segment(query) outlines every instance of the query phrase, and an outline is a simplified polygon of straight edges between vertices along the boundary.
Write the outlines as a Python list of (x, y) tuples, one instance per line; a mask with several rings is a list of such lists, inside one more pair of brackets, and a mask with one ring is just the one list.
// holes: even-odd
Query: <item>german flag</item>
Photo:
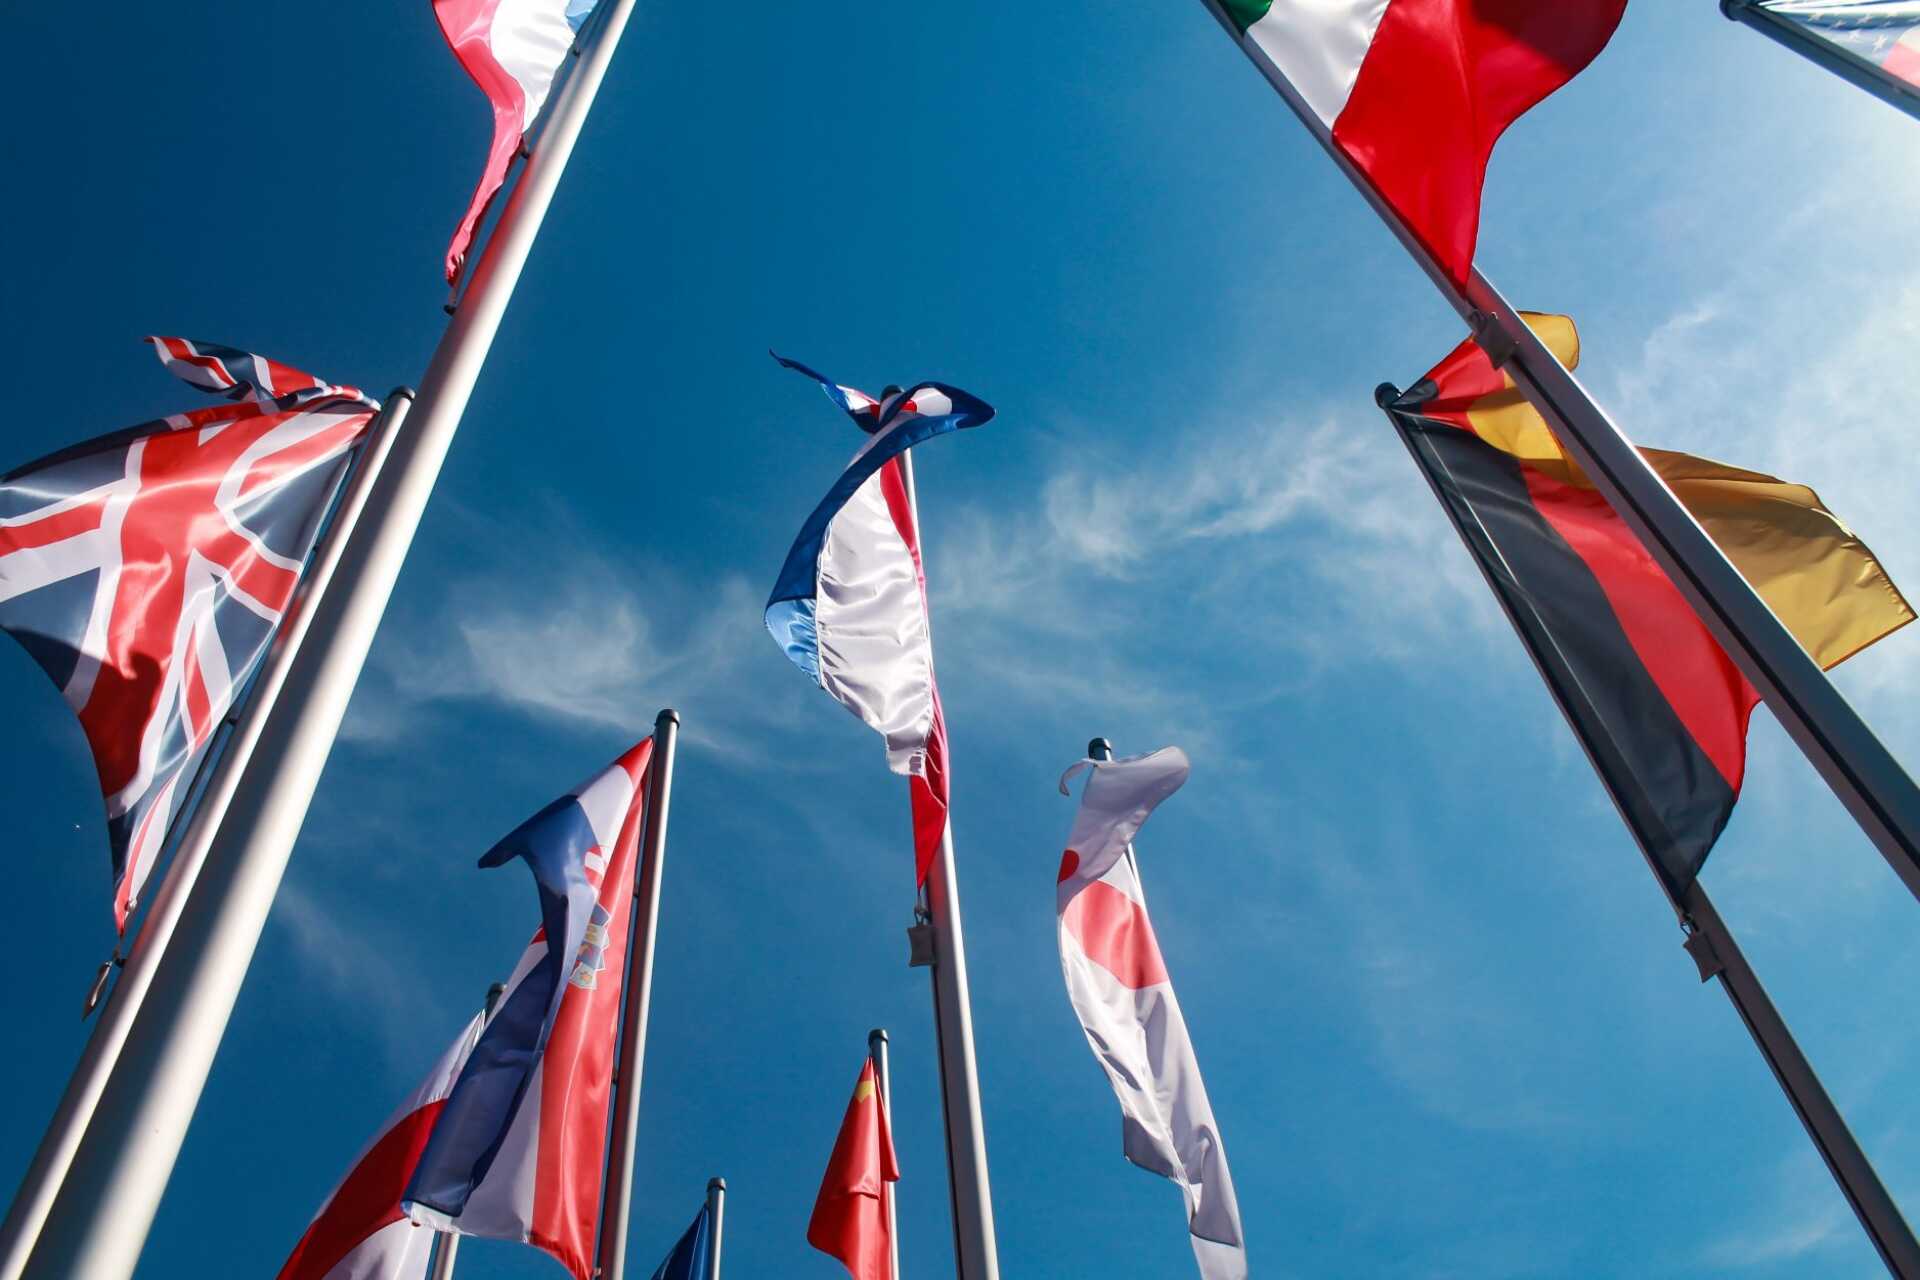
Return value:
[[(1743, 780), (1747, 723), (1759, 697), (1636, 537), (1563, 450), (1535, 409), (1471, 339), (1402, 395), (1383, 387), (1382, 403), (1483, 570), (1636, 837), (1676, 895), (1695, 877), (1731, 813)], [(1646, 448), (1642, 455), (1810, 654), (1827, 669), (1913, 619), (1914, 612), (1872, 554), (1808, 487), (1689, 455)], [(1527, 322), (1568, 370), (1578, 363), (1578, 335), (1567, 316), (1527, 315)]]

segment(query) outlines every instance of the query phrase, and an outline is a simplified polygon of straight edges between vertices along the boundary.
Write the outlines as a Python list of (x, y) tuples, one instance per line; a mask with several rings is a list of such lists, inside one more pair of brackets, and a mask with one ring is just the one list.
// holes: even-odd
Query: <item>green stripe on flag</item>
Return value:
[(1266, 15), (1273, 0), (1220, 0), (1221, 7), (1243, 35), (1253, 25)]

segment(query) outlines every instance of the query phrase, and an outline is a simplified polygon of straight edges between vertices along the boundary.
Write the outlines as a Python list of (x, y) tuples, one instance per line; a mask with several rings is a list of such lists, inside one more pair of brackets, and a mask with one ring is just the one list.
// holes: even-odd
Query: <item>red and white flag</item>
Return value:
[(504, 181), (514, 154), (537, 118), (579, 28), (593, 8), (594, 0), (434, 0), (435, 15), (453, 52), (490, 101), (495, 128), (482, 176), (448, 249), (444, 268), (449, 285), (457, 279), (479, 222)]
[(400, 1203), (445, 1100), (484, 1027), (484, 1015), (477, 1015), (446, 1051), (419, 1087), (393, 1114), (322, 1207), (279, 1272), (277, 1280), (425, 1280), (435, 1232), (410, 1222)]
[(1058, 876), (1059, 947), (1067, 990), (1093, 1053), (1109, 1077), (1123, 1111), (1123, 1153), (1130, 1162), (1178, 1183), (1186, 1196), (1192, 1245), (1203, 1280), (1245, 1280), (1248, 1273), (1239, 1211), (1223, 1147), (1187, 1030), (1149, 919), (1135, 869), (1127, 854), (1131, 840), (1157, 806), (1185, 782), (1190, 766), (1183, 751), (1167, 747), (1148, 755), (1101, 762), (1082, 760), (1061, 777), (1062, 794), (1075, 774), (1091, 770)]
[(1219, 0), (1246, 50), (1269, 78), (1290, 88), (1331, 132), (1333, 140), (1457, 285), (1465, 283), (1472, 268), (1484, 171), (1493, 146), (1509, 124), (1575, 76), (1605, 47), (1624, 11), (1626, 0)]
[(808, 1243), (843, 1262), (853, 1280), (892, 1280), (891, 1250), (886, 1203), (889, 1185), (900, 1178), (874, 1063), (870, 1056), (865, 1062), (843, 1120), (808, 1226)]

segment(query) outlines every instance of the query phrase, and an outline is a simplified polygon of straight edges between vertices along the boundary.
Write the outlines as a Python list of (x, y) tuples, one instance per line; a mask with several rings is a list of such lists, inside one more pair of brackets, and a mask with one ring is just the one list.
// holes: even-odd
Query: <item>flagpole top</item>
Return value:
[(1383, 382), (1376, 387), (1374, 397), (1378, 406), (1384, 409), (1390, 407), (1401, 395), (1400, 390), (1391, 383)]
[(393, 388), (388, 395), (388, 399), (402, 399), (412, 402), (416, 397), (416, 392), (411, 386), (400, 385)]
[(660, 728), (670, 723), (676, 726), (680, 724), (680, 718), (676, 710), (671, 708), (664, 708), (657, 714), (655, 722), (656, 728)]
[(1095, 737), (1088, 742), (1087, 752), (1088, 756), (1097, 761), (1111, 760), (1114, 755), (1114, 749), (1110, 740), (1104, 737)]
[(875, 1028), (869, 1031), (868, 1041), (871, 1046), (875, 1041), (886, 1043), (889, 1041), (888, 1032), (883, 1028)]
[(724, 1192), (727, 1189), (724, 1177), (716, 1176), (710, 1179), (707, 1185), (710, 1192), (716, 1190)]

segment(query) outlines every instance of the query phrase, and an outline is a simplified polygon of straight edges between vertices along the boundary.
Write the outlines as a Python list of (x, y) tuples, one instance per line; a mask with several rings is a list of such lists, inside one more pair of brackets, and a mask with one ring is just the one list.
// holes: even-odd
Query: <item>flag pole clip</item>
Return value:
[(918, 905), (914, 908), (915, 923), (906, 930), (910, 948), (909, 967), (931, 967), (934, 962), (934, 938), (930, 914), (926, 907)]
[(101, 1002), (106, 990), (109, 978), (115, 968), (124, 966), (125, 960), (120, 953), (117, 943), (112, 955), (99, 966), (84, 1003), (81, 1016), (83, 1021), (90, 1017)]
[(1696, 964), (1702, 984), (1724, 972), (1725, 967), (1707, 934), (1689, 921), (1685, 922), (1687, 934), (1683, 947)]

